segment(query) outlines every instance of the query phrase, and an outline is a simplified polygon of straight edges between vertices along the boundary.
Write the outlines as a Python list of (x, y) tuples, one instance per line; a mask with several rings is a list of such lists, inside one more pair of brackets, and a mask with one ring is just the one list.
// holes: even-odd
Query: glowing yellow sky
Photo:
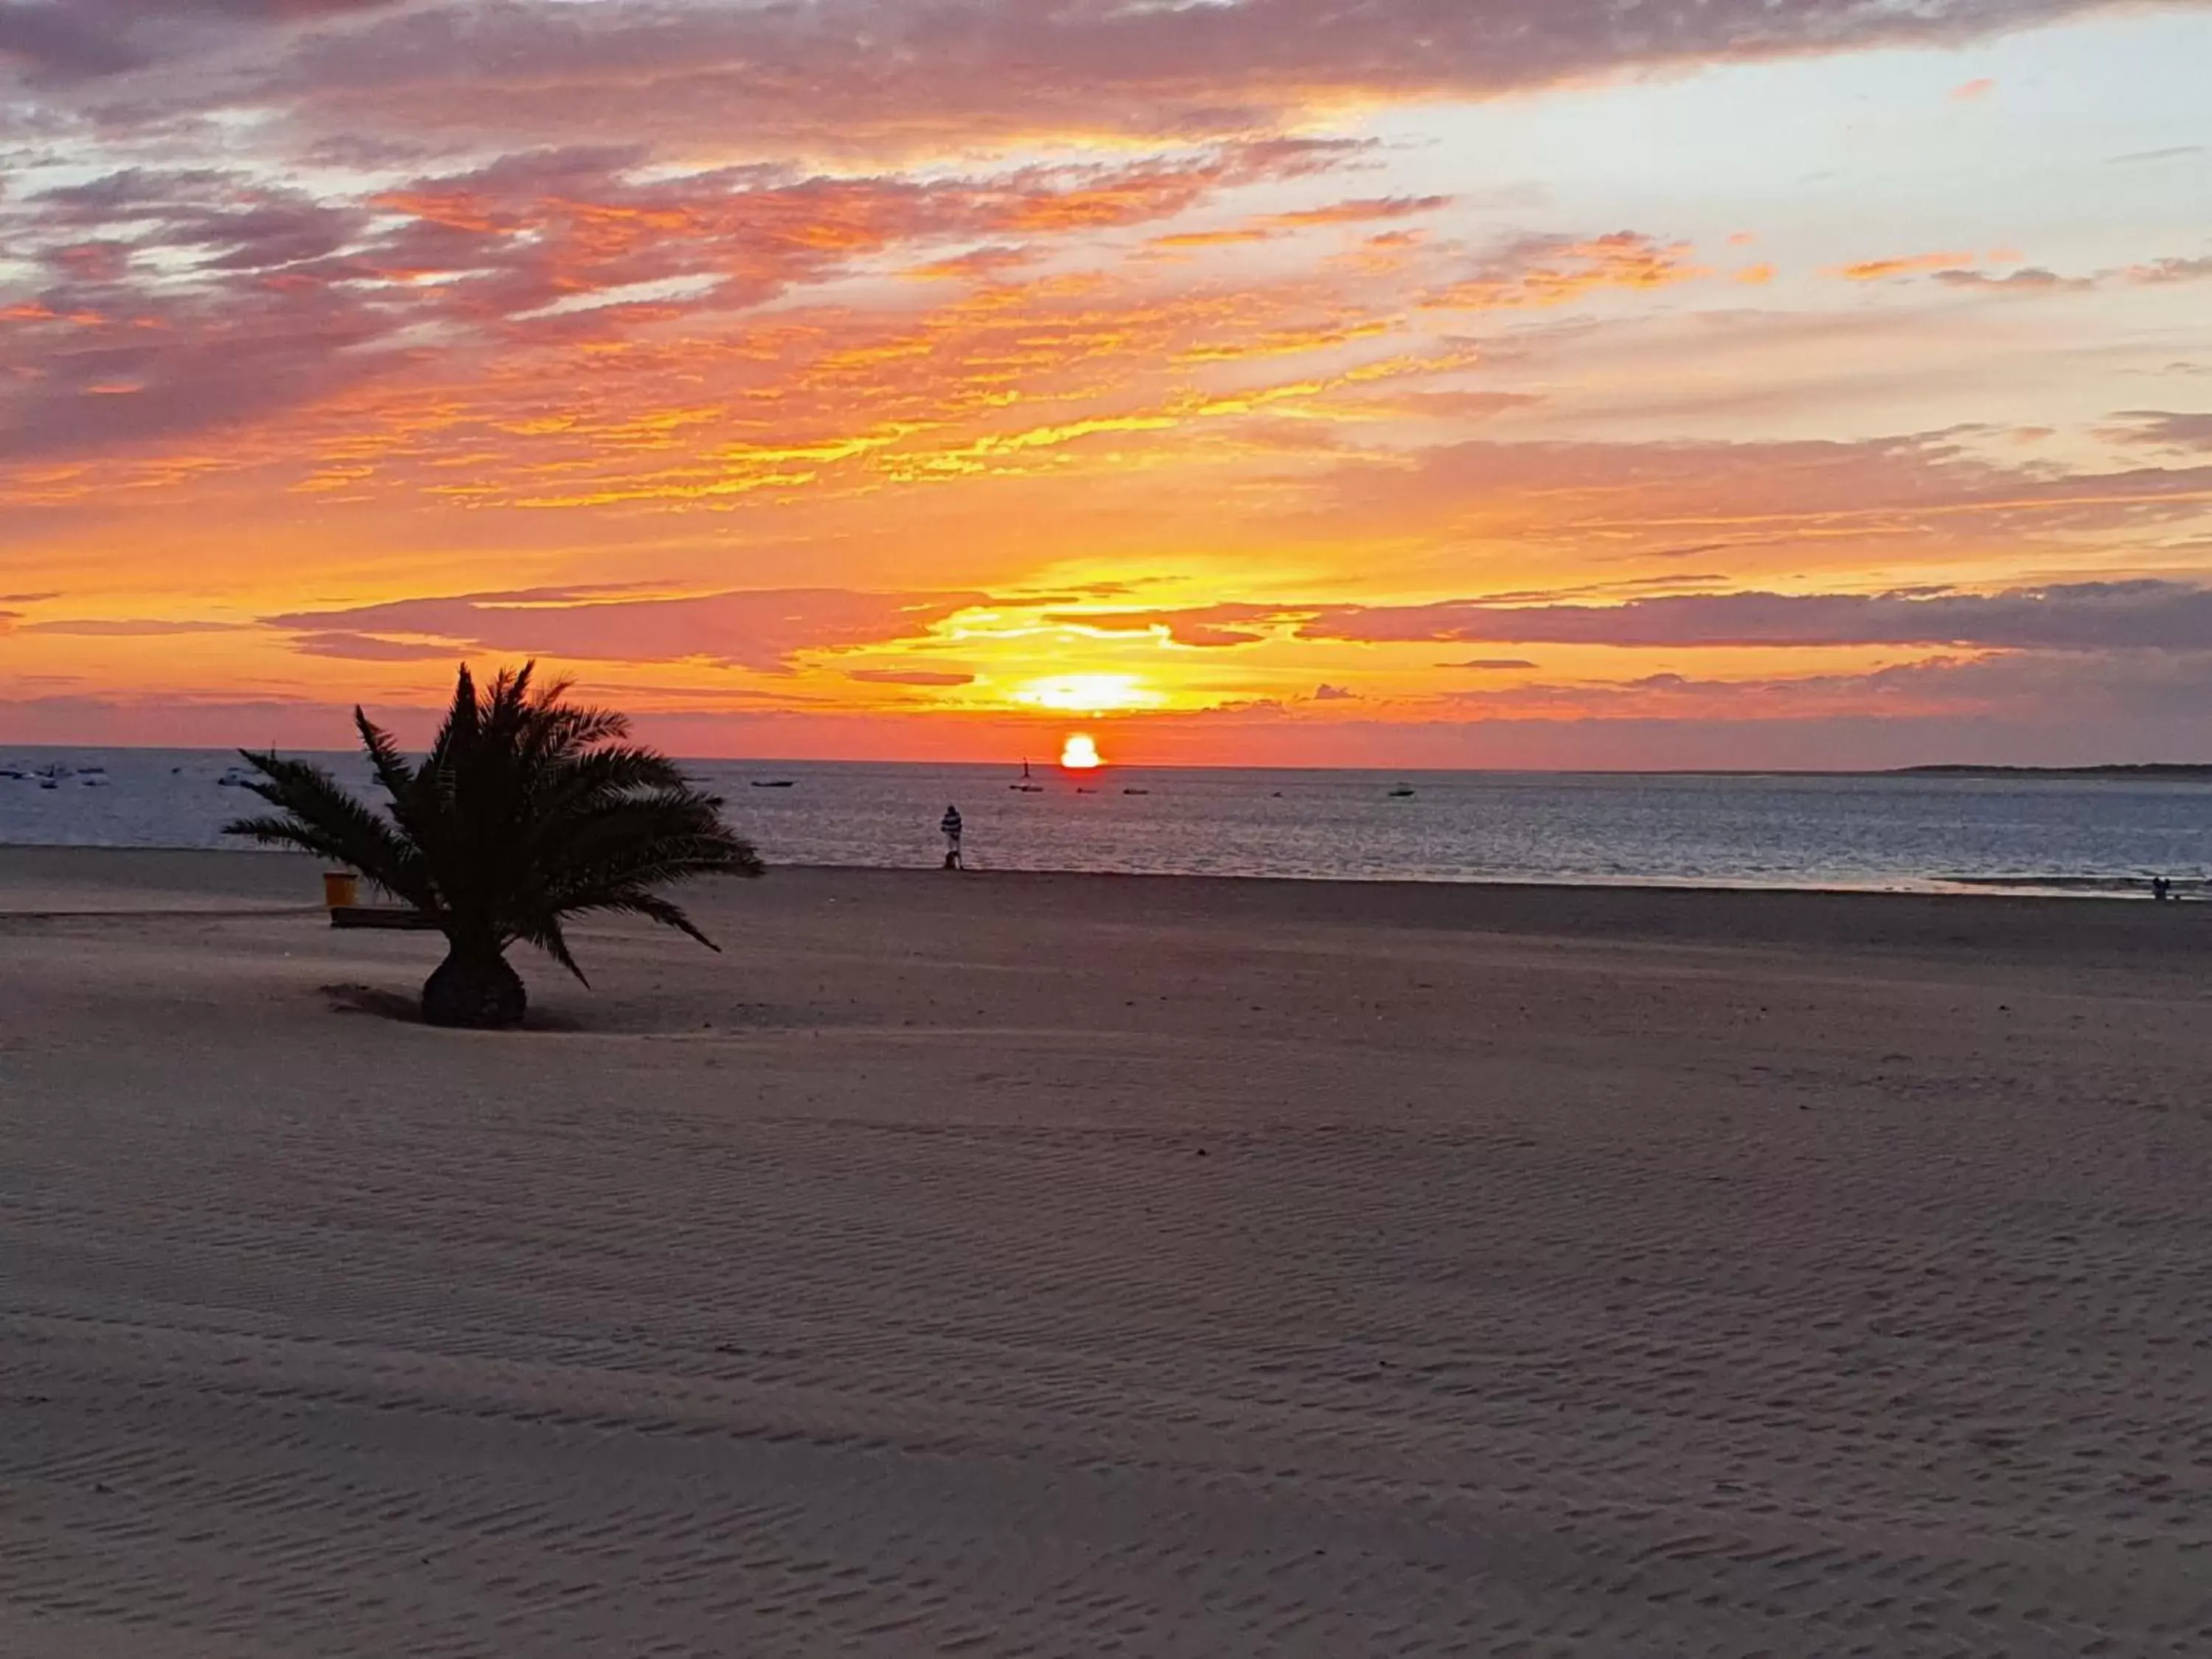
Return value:
[(0, 70), (0, 741), (339, 744), (356, 700), (400, 718), (437, 703), (457, 662), (541, 658), (687, 753), (988, 757), (1052, 752), (1080, 724), (1118, 761), (1638, 766), (2205, 757), (2212, 659), (2212, 120), (2188, 65), (2212, 60), (2212, 11), (2055, 4), (2061, 27), (1992, 33), (1984, 7), (1706, 9), (1661, 64), (1595, 0), (1547, 0), (1547, 55), (1527, 58), (1526, 0), (1474, 0), (1443, 29), (1416, 0), (1367, 8), (1358, 61), (1313, 0), (1157, 11), (1085, 3), (1015, 15), (977, 0), (917, 14), (838, 0), (786, 35), (747, 9), (593, 0), (566, 35), (515, 8), (367, 1), (276, 25), (115, 9), (108, 38)]

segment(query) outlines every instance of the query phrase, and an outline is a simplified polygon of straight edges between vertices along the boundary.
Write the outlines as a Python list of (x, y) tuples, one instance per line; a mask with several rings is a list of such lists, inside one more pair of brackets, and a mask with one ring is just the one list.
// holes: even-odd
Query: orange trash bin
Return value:
[(326, 906), (331, 909), (351, 908), (357, 905), (358, 878), (351, 872), (325, 872), (323, 878)]

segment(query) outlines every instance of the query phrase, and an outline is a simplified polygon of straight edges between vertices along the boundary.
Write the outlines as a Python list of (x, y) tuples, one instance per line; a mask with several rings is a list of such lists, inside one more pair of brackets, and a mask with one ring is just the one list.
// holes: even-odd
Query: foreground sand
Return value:
[(702, 902), (726, 957), (615, 927), (584, 930), (595, 996), (527, 964), (549, 1030), (497, 1038), (435, 1033), (386, 1017), (435, 959), (434, 940), (334, 934), (298, 905), (315, 871), (273, 858), (0, 852), (0, 1654), (33, 1656), (1032, 1655), (2207, 1655), (2212, 1642), (2212, 909), (1983, 899), (1512, 892), (795, 872)]

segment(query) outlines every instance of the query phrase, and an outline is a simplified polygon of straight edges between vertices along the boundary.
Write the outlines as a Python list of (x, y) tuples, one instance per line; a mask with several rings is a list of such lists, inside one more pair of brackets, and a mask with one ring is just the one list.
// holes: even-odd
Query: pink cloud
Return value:
[(2097, 287), (2095, 280), (2085, 278), (2066, 278), (2042, 267), (2024, 267), (1997, 277), (1975, 270), (1943, 270), (1934, 272), (1933, 281), (1954, 289), (2006, 294), (2027, 295), (2087, 291)]
[[(1739, 592), (1665, 594), (1605, 604), (1458, 599), (1419, 605), (1243, 604), (1187, 611), (1133, 611), (1061, 618), (1110, 631), (1167, 631), (1178, 640), (1231, 623), (1229, 644), (1253, 643), (1275, 632), (1302, 640), (1370, 644), (1553, 644), (1640, 648), (1914, 647), (2013, 651), (2212, 651), (2212, 589), (2186, 583), (2142, 580), (2062, 584), (1985, 593), (1919, 590), (1867, 594)], [(1447, 666), (1488, 669), (1534, 667), (1520, 659), (1482, 659)]]
[(1237, 5), (1133, 7), (1103, 0), (1041, 6), (1021, 0), (950, 0), (924, 8), (900, 0), (823, 0), (802, 7), (710, 7), (612, 0), (586, 9), (449, 3), (412, 6), (382, 21), (310, 38), (245, 92), (254, 103), (299, 101), (355, 131), (370, 117), (418, 132), (527, 132), (543, 141), (589, 129), (667, 134), (717, 131), (725, 111), (744, 107), (748, 133), (773, 144), (799, 137), (881, 147), (1021, 133), (1249, 131), (1313, 103), (1364, 98), (1481, 97), (1632, 69), (1905, 45), (1947, 45), (2107, 9), (2113, 0), (1929, 0), (1905, 8), (1884, 0), (1656, 0), (1627, 9), (1605, 0), (1382, 0), (1349, 10), (1332, 0), (1247, 0)]
[[(1888, 765), (1934, 758), (1991, 757), (1984, 737), (1942, 755), (1931, 746), (1990, 728), (2007, 732), (2022, 757), (2155, 757), (2202, 754), (2201, 740), (2190, 729), (2188, 711), (2212, 694), (2212, 651), (2106, 655), (2022, 653), (1971, 658), (1942, 657), (1856, 673), (1725, 679), (1666, 673), (1610, 684), (1539, 684), (1448, 693), (1451, 703), (1485, 720), (1531, 720), (1645, 727), (1664, 754), (1714, 728), (1778, 726), (1799, 727), (1825, 757), (1837, 754), (1831, 734), (1816, 729), (1829, 723), (1876, 720), (1891, 725)], [(1753, 763), (1741, 757), (1714, 763), (1730, 768)]]
[(399, 0), (16, 0), (0, 10), (0, 64), (12, 59), (40, 78), (60, 81), (114, 75), (153, 61), (208, 46), (238, 27), (301, 21), (385, 9)]
[(2196, 258), (2169, 258), (2128, 268), (2118, 274), (2130, 281), (2144, 285), (2160, 285), (2199, 281), (2212, 280), (2212, 256)]
[(674, 599), (635, 599), (536, 591), (401, 600), (339, 610), (289, 613), (263, 618), (265, 626), (307, 636), (301, 647), (313, 654), (362, 656), (395, 643), (408, 650), (441, 641), (441, 656), (466, 651), (638, 663), (694, 660), (770, 672), (781, 672), (802, 651), (831, 651), (920, 637), (938, 623), (988, 599), (981, 593), (863, 592), (834, 588), (730, 592)]
[(1569, 605), (1505, 605), (1462, 601), (1404, 607), (1340, 606), (1319, 610), (1297, 625), (1301, 638), (1374, 641), (1544, 643), (1649, 647), (1905, 646), (2096, 651), (2118, 649), (2212, 650), (2212, 590), (2184, 583), (2140, 581), (2072, 584), (1985, 594), (1908, 592), (1870, 594), (1740, 592), (1659, 597), (1603, 606)]
[(2118, 416), (2108, 434), (2120, 441), (2181, 453), (2212, 454), (2212, 412), (2178, 412), (2151, 410), (2130, 410)]

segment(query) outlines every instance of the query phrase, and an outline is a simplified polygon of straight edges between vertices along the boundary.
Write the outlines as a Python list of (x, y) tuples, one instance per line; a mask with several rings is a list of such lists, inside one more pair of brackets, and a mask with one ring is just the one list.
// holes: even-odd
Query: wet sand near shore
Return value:
[(310, 863), (264, 855), (0, 850), (0, 1653), (44, 1656), (580, 1655), (2203, 1655), (2212, 1643), (2212, 908), (2014, 898), (1503, 889), (797, 871), (698, 897), (723, 956), (622, 924), (577, 930), (592, 993), (523, 953), (540, 1030), (493, 1037), (433, 1031), (401, 1018), (440, 942), (329, 930)]

